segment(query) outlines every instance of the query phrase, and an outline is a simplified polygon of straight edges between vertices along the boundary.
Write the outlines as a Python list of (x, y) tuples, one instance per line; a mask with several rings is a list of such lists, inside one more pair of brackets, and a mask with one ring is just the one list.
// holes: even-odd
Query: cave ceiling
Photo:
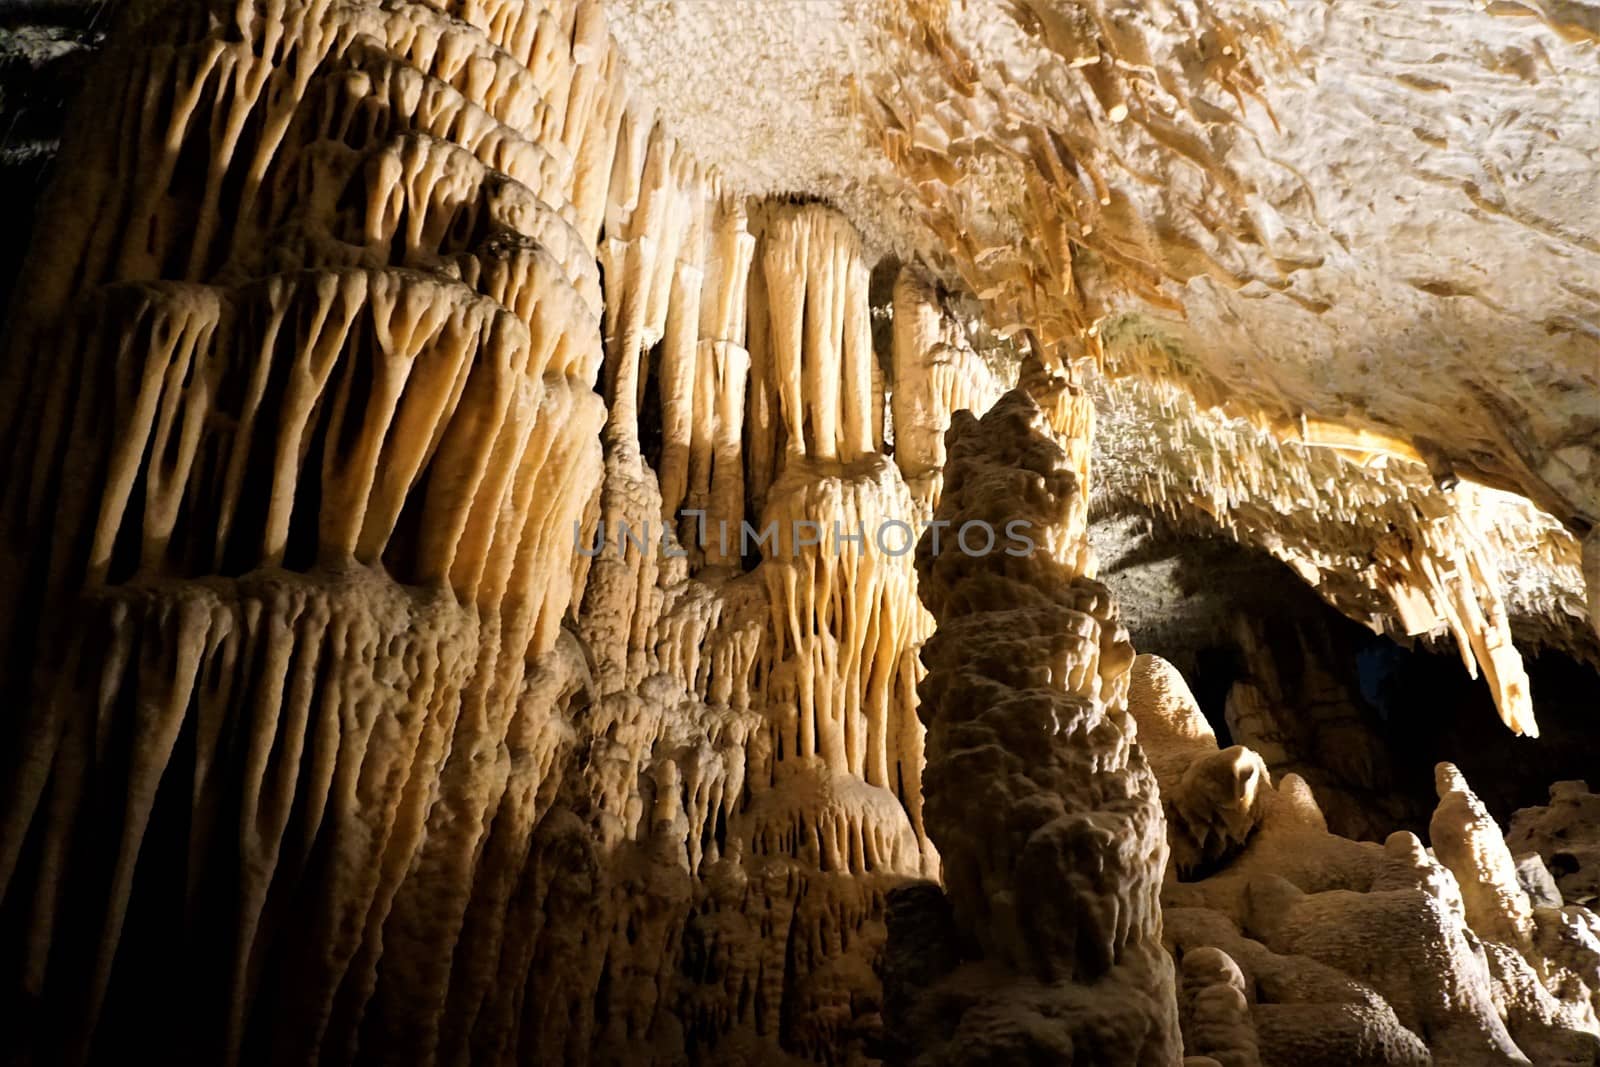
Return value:
[(873, 254), (922, 259), (956, 292), (972, 296), (1001, 347), (1071, 363), (1100, 400), (1096, 490), (1103, 506), (1133, 504), (1273, 552), (1350, 616), (1398, 637), (1454, 634), (1486, 659), (1509, 627), (1523, 642), (1595, 654), (1584, 605), (1582, 538), (1600, 519), (1600, 70), (1600, 7), (1583, 3), (1266, 2), (968, 0), (957, 4), (844, 2), (673, 3), (625, 0), (608, 11), (639, 91), (681, 140), (740, 189), (826, 199), (856, 222)]

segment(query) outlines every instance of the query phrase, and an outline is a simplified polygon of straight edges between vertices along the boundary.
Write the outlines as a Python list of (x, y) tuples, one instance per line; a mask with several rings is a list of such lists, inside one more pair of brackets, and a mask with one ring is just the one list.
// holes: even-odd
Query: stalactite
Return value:
[(945, 461), (944, 436), (953, 413), (960, 410), (986, 411), (1000, 395), (1001, 383), (939, 308), (930, 278), (914, 268), (903, 268), (896, 278), (893, 295), (893, 333), (894, 387), (892, 402), (896, 462), (922, 505), (930, 514), (937, 498)]
[(1538, 727), (1525, 667), (1513, 639), (1505, 568), (1532, 564), (1562, 578), (1536, 582), (1540, 601), (1522, 605), (1522, 615), (1572, 616), (1584, 610), (1572, 592), (1582, 588), (1578, 542), (1528, 503), (1465, 481), (1445, 493), (1421, 463), (1364, 464), (1331, 448), (1278, 440), (1273, 433), (1217, 412), (1198, 412), (1196, 401), (1172, 386), (1147, 381), (1116, 385), (1122, 406), (1149, 411), (1146, 405), (1169, 409), (1142, 444), (1150, 459), (1129, 493), (1181, 524), (1217, 530), (1263, 548), (1286, 563), (1334, 605), (1378, 631), (1404, 638), (1449, 634), (1470, 676), (1482, 671), (1505, 723), (1516, 733), (1537, 737)]
[[(935, 861), (916, 820), (921, 735), (911, 711), (913, 573), (904, 556), (767, 541), (759, 574), (741, 577), (751, 445), (775, 427), (750, 416), (747, 391), (787, 417), (763, 490), (780, 486), (779, 516), (828, 524), (845, 498), (868, 526), (912, 512), (874, 411), (864, 260), (849, 225), (823, 209), (747, 208), (628, 99), (596, 5), (438, 4), (439, 11), (312, 3), (249, 6), (123, 38), (98, 78), (115, 106), (85, 119), (57, 194), (72, 221), (39, 250), (11, 351), (54, 335), (63, 360), (8, 362), (9, 442), (33, 455), (3, 486), (8, 566), (28, 566), (15, 614), (42, 607), (40, 650), (70, 636), (31, 676), (20, 653), (7, 670), (32, 695), (1, 847), (9, 913), (27, 926), (24, 990), (52, 1007), (26, 1040), (55, 1049), (73, 1018), (84, 1058), (160, 1027), (136, 980), (152, 960), (145, 927), (174, 899), (195, 909), (185, 979), (216, 1013), (185, 1047), (218, 1061), (590, 1059), (593, 1039), (655, 1042), (666, 1059), (721, 1042), (820, 1054), (837, 1044), (875, 983), (869, 967), (888, 886)], [(747, 315), (761, 257), (794, 256), (803, 318), (787, 348), (768, 345), (765, 293)], [(764, 995), (708, 1017), (691, 1008), (721, 984)], [(173, 875), (153, 874), (146, 858), (193, 820)], [(649, 394), (661, 410), (659, 481), (640, 431)], [(568, 554), (628, 522), (623, 550)], [(685, 979), (679, 961), (696, 937), (712, 970)], [(103, 179), (113, 149), (136, 180), (127, 192)], [(814, 745), (802, 752), (781, 725), (804, 718)], [(705, 511), (711, 536), (675, 519), (682, 507)]]
[[(1094, 317), (1079, 288), (1084, 241), (1140, 279), (1147, 236), (1173, 261), (1211, 271), (1191, 236), (1141, 233), (1080, 144), (1027, 120), (1004, 150), (1041, 225), (1025, 248), (977, 247), (940, 189), (928, 217), (1030, 351), (1017, 393), (949, 292), (922, 264), (898, 269), (885, 352), (875, 352), (868, 244), (840, 211), (802, 197), (750, 198), (697, 157), (629, 83), (597, 0), (156, 0), (127, 9), (75, 113), (8, 329), (1, 377), (0, 680), (13, 695), (0, 838), (0, 965), (15, 1026), (0, 1043), (19, 1062), (488, 1063), (995, 1061), (1273, 1063), (1311, 1044), (1331, 1064), (1576, 1059), (1595, 1030), (1600, 928), (1581, 900), (1519, 896), (1518, 863), (1460, 776), (1443, 771), (1433, 859), (1407, 834), (1367, 847), (1330, 836), (1309, 787), (1240, 745), (1221, 751), (1175, 672), (1134, 657), (1085, 539), (1093, 407), (1080, 372), (1056, 360)], [(1518, 535), (1399, 476), (1410, 515), (1361, 567), (1405, 629), (1453, 632), (1515, 729), (1535, 729), (1488, 542)], [(996, 100), (989, 85), (917, 116), (879, 95), (899, 162), (955, 177), (943, 151)], [(1083, 75), (1110, 122), (1132, 119), (1175, 152), (1205, 154), (1188, 125), (1141, 111), (1122, 62)], [(1593, 865), (1553, 842), (1578, 794), (1564, 789), (1517, 839), (1579, 893)], [(1283, 479), (1242, 462), (1236, 476), (1286, 500), (1316, 463)], [(1025, 4), (1062, 56), (1087, 31)], [(1237, 62), (1206, 68), (1205, 78), (1247, 92), (1253, 75)], [(1141, 35), (1112, 21), (1097, 28), (1131, 62)], [(1210, 452), (1196, 485), (1227, 482)], [(1003, 537), (974, 553), (968, 523)], [(946, 47), (952, 85), (977, 89)], [(1329, 933), (1353, 914), (1354, 947)]]

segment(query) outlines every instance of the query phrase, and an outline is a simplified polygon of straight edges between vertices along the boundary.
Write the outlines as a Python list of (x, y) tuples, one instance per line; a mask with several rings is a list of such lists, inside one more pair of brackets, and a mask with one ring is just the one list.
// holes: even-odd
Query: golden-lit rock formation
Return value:
[(1404, 638), (1449, 634), (1469, 673), (1482, 672), (1505, 722), (1516, 733), (1537, 736), (1538, 728), (1522, 658), (1513, 641), (1512, 597), (1528, 643), (1583, 647), (1581, 589), (1578, 542), (1556, 522), (1521, 498), (1464, 481), (1447, 493), (1420, 464), (1377, 462), (1292, 438), (1283, 441), (1246, 421), (1200, 411), (1191, 395), (1169, 384), (1116, 387), (1119, 410), (1136, 428), (1113, 427), (1112, 433), (1136, 432), (1150, 462), (1136, 471), (1119, 472), (1117, 491), (1194, 528), (1215, 531), (1271, 552), (1339, 609), (1376, 630)]
[[(1420, 207), (1358, 209), (1374, 164), (1314, 170), (1303, 119), (1339, 96), (1353, 6), (1392, 30), (1394, 11), (1366, 0), (1314, 17), (1236, 0), (654, 5), (627, 0), (126, 0), (71, 114), (0, 346), (0, 677), (8, 695), (0, 783), (0, 1058), (16, 1063), (417, 1064), (941, 1063), (1600, 1064), (1600, 947), (1592, 796), (1563, 781), (1505, 837), (1462, 773), (1442, 763), (1430, 836), (1358, 842), (1328, 833), (1324, 809), (1368, 835), (1393, 826), (1374, 737), (1297, 697), (1332, 679), (1278, 685), (1258, 619), (1238, 623), (1252, 662), (1209, 722), (1176, 668), (1134, 651), (1087, 541), (1092, 456), (1097, 494), (1270, 552), (1338, 609), (1383, 634), (1452, 641), (1516, 734), (1538, 735), (1533, 686), (1515, 642), (1593, 657), (1582, 594), (1600, 591), (1592, 369), (1597, 245), (1562, 213), (1591, 186), (1552, 187), (1594, 141), (1551, 117), (1595, 35), (1583, 5), (1498, 3), (1457, 17), (1473, 54), (1441, 61), (1528, 85), (1498, 120), (1511, 149), (1462, 138), (1489, 118), (1476, 95), (1452, 108), (1409, 31), (1376, 99), (1463, 158), (1408, 148), (1404, 197), (1430, 181), (1452, 197), (1437, 242), (1494, 235), (1483, 264), (1372, 262), (1352, 253), (1386, 221), (1417, 235)], [(1473, 376), (1471, 345), (1382, 390), (1352, 384), (1351, 317), (1398, 270), (1412, 280), (1385, 308), (1425, 323), (1366, 368), (1375, 377), (1471, 329), (1505, 346)], [(741, 134), (730, 143), (705, 111), (742, 78)], [(1333, 756), (1300, 742), (1293, 715), (1340, 741)], [(1483, 51), (1482, 20), (1517, 29), (1504, 49)], [(1525, 265), (1526, 285), (1463, 281)], [(1518, 385), (1512, 347), (1543, 361)], [(1524, 263), (1502, 247), (1536, 232)]]
[(854, 96), (902, 191), (917, 204), (942, 262), (987, 303), (999, 329), (1027, 332), (1047, 350), (1111, 357), (1129, 323), (1156, 329), (1174, 342), (1147, 368), (1122, 353), (1122, 373), (1146, 369), (1257, 420), (1312, 429), (1307, 442), (1370, 451), (1372, 444), (1447, 475), (1514, 489), (1580, 536), (1597, 521), (1594, 373), (1600, 244), (1579, 205), (1595, 196), (1593, 124), (1579, 121), (1569, 102), (1594, 92), (1593, 51), (1600, 27), (1587, 5), (1466, 4), (1419, 14), (1381, 2), (1281, 8), (1245, 2), (976, 0), (968, 5), (898, 4), (875, 42), (888, 59), (861, 63)]
[[(456, 12), (481, 28), (425, 7), (265, 3), (133, 12), (81, 100), (51, 203), (62, 224), (40, 233), (12, 322), (5, 399), (10, 446), (31, 458), (6, 474), (4, 528), (9, 585), (7, 682), (19, 695), (20, 766), (8, 795), (0, 860), (11, 930), (24, 930), (12, 994), (31, 1009), (14, 1051), (42, 1060), (104, 1058), (113, 1047), (177, 1033), (176, 1058), (223, 1062), (415, 1055), (448, 1060), (516, 1034), (522, 984), (494, 980), (513, 901), (553, 881), (527, 865), (593, 684), (580, 647), (562, 630), (578, 576), (570, 538), (601, 478), (600, 334), (590, 163), (611, 134), (591, 105), (611, 65), (594, 9), (545, 12), (516, 28), (475, 9)], [(450, 966), (455, 945), (477, 947), (470, 966)]]
[[(711, 10), (619, 0), (618, 34), (649, 90), (681, 117), (685, 136), (750, 188), (813, 191), (846, 205), (878, 245), (923, 257), (938, 276), (978, 298), (994, 330), (1051, 358), (1101, 363), (1102, 451), (1114, 469), (1095, 491), (1169, 512), (1191, 528), (1273, 550), (1349, 615), (1401, 639), (1450, 637), (1488, 678), (1509, 726), (1536, 730), (1516, 647), (1556, 645), (1600, 663), (1584, 618), (1600, 578), (1583, 579), (1578, 545), (1600, 521), (1596, 359), (1600, 359), (1600, 238), (1594, 227), (1596, 125), (1579, 105), (1600, 89), (1592, 59), (1600, 26), (1587, 4), (1453, 3), (1418, 12), (1380, 0), (1282, 6), (1247, 0), (967, 0), (961, 3), (807, 2), (805, 18), (743, 21), (738, 4)], [(731, 101), (756, 100), (760, 119), (748, 120)]]
[[(994, 396), (993, 377), (910, 268), (901, 302), (925, 327), (882, 358), (873, 350), (866, 261), (855, 230), (834, 210), (733, 195), (628, 94), (597, 4), (181, 4), (130, 14), (84, 97), (52, 200), (64, 223), (38, 239), (7, 359), (8, 442), (22, 456), (4, 480), (9, 683), (22, 698), (0, 857), (21, 1002), (37, 1008), (18, 1048), (97, 1061), (198, 1013), (180, 1055), (213, 1062), (622, 1060), (860, 1052), (889, 886), (939, 869), (923, 827), (917, 647), (930, 625), (916, 598), (911, 550), (936, 497), (950, 412)], [(899, 370), (925, 447), (889, 457), (884, 366)], [(156, 1000), (156, 967), (191, 995)]]

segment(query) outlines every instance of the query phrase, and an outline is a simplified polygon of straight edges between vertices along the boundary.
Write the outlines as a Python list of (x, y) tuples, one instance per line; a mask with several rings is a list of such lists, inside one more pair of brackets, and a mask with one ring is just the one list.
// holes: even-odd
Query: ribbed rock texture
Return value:
[[(178, 2), (129, 6), (74, 114), (10, 325), (1, 402), (10, 463), (0, 483), (10, 770), (0, 848), (9, 1056), (25, 1062), (118, 1061), (133, 1054), (209, 1063), (617, 1062), (855, 1058), (872, 1032), (886, 890), (939, 867), (923, 826), (916, 647), (930, 626), (916, 598), (911, 548), (937, 496), (950, 411), (998, 392), (925, 281), (908, 267), (892, 351), (874, 351), (867, 261), (851, 225), (825, 207), (733, 196), (631, 98), (596, 3)], [(909, 432), (891, 459), (887, 379)]]
[[(1538, 729), (1511, 626), (1517, 603), (1546, 612), (1557, 643), (1582, 570), (1593, 580), (1591, 445), (1528, 415), (1584, 353), (1584, 304), (1543, 322), (1560, 365), (1501, 428), (1481, 413), (1434, 446), (1292, 414), (1241, 386), (1249, 423), (1198, 412), (1221, 373), (1154, 382), (1159, 339), (1088, 293), (1096, 270), (1158, 304), (1176, 281), (1252, 285), (1313, 305), (1263, 264), (1294, 274), (1331, 249), (1251, 211), (1217, 92), (1248, 110), (1269, 91), (1253, 56), (1282, 54), (1265, 23), (1238, 28), (1203, 5), (1153, 4), (1154, 30), (1126, 5), (1007, 4), (994, 32), (1045, 42), (1045, 63), (1010, 72), (1035, 87), (1088, 91), (1087, 127), (1019, 105), (958, 40), (983, 15), (918, 3), (880, 13), (902, 29), (903, 94), (862, 80), (854, 104), (878, 136), (897, 206), (945, 246), (926, 260), (885, 260), (849, 217), (797, 189), (756, 197), (692, 150), (632, 87), (598, 0), (128, 0), (74, 108), (7, 323), (0, 382), (0, 684), (7, 694), (0, 821), (0, 1054), (17, 1063), (393, 1064), (660, 1063), (1595, 1064), (1600, 964), (1589, 793), (1564, 782), (1505, 839), (1458, 770), (1440, 767), (1431, 855), (1407, 832), (1380, 846), (1331, 836), (1306, 780), (1271, 773), (1299, 755), (1219, 746), (1176, 671), (1135, 657), (1085, 541), (1094, 407), (1084, 354), (1150, 385), (1123, 398), (1177, 413), (1143, 443), (1153, 474), (1116, 492), (1259, 544), (1376, 629), (1452, 636), (1516, 732)], [(1028, 239), (999, 240), (959, 174), (1008, 159)], [(1122, 188), (1131, 179), (1165, 189), (1183, 211), (1155, 233)], [(1456, 467), (1523, 491), (1545, 511), (1473, 488), (1445, 496)], [(1242, 691), (1234, 719), (1265, 749), (1275, 725)], [(1104, 127), (1127, 120), (1144, 132), (1116, 169)], [(1553, 2), (1537, 24), (1581, 40), (1587, 24)], [(1594, 250), (1563, 231), (1547, 236), (1582, 269)], [(1498, 568), (1511, 557), (1541, 578), (1519, 592)], [(1332, 515), (1352, 529), (1319, 542), (1314, 521)], [(1453, 283), (1425, 279), (1415, 291), (1462, 300)], [(929, 85), (956, 95), (923, 123)], [(954, 309), (982, 305), (1001, 340)], [(1404, 422), (1412, 392), (1370, 421)], [(1512, 208), (1475, 182), (1480, 211)], [(1201, 164), (1191, 187), (1171, 154)]]

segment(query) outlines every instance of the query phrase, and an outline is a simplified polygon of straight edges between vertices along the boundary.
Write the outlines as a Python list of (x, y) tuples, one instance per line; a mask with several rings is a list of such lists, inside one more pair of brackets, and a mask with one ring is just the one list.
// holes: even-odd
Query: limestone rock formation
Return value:
[[(1593, 125), (1569, 120), (1600, 30), (1586, 1), (1439, 5), (1413, 17), (1375, 0), (1328, 6), (1156, 0), (662, 4), (623, 0), (124, 0), (72, 40), (98, 49), (70, 109), (0, 344), (0, 931), (0, 1059), (21, 1064), (867, 1064), (1600, 1064), (1599, 811), (1574, 781), (1502, 830), (1459, 769), (1441, 764), (1428, 840), (1394, 827), (1399, 757), (1376, 746), (1324, 648), (1291, 665), (1261, 617), (1237, 623), (1247, 666), (1222, 707), (1202, 709), (1175, 667), (1134, 651), (1085, 535), (1094, 498), (1257, 547), (1374, 632), (1453, 645), (1515, 734), (1537, 737), (1540, 711), (1522, 653), (1539, 647), (1592, 666), (1599, 552), (1594, 348)], [(46, 122), (16, 120), (11, 63), (55, 36), (0, 40), (0, 116), (42, 157)], [(0, 32), (41, 6), (0, 4)]]
[(1311, 787), (1330, 825), (1343, 834), (1369, 840), (1383, 840), (1396, 826), (1410, 824), (1407, 807), (1397, 795), (1395, 760), (1371, 725), (1374, 714), (1361, 697), (1335, 678), (1329, 668), (1340, 652), (1303, 631), (1289, 633), (1264, 619), (1236, 619), (1233, 630), (1243, 653), (1245, 676), (1234, 682), (1227, 693), (1224, 718), (1233, 740), (1258, 752), (1276, 778), (1295, 773)]
[[(1037, 404), (1021, 389), (1008, 393), (979, 421), (961, 412), (949, 432), (944, 494), (936, 514), (957, 533), (958, 546), (935, 546), (932, 530), (918, 546), (920, 593), (939, 625), (922, 652), (929, 673), (921, 684), (919, 713), (928, 727), (926, 825), (943, 861), (944, 898), (920, 894), (919, 911), (948, 907), (946, 921), (901, 919), (890, 926), (892, 1063), (1172, 1063), (1178, 1055), (1172, 964), (1161, 948), (1158, 891), (1167, 853), (1154, 775), (1144, 759), (1125, 709), (1131, 651), (1104, 587), (1082, 576), (1085, 559), (1082, 497), (1087, 470), (1059, 445)], [(967, 529), (1025, 529), (1037, 550), (981, 553), (960, 550)], [(944, 972), (897, 962), (932, 951), (943, 959)], [(949, 939), (936, 950), (921, 942), (924, 935)]]
[(1382, 0), (1280, 5), (1248, 0), (975, 0), (894, 4), (806, 0), (803, 17), (748, 19), (738, 3), (708, 8), (619, 0), (618, 34), (650, 92), (682, 117), (685, 137), (752, 189), (810, 191), (847, 205), (877, 244), (928, 263), (982, 302), (993, 328), (1020, 343), (1097, 364), (1106, 472), (1097, 489), (1163, 510), (1194, 530), (1239, 540), (1278, 554), (1345, 613), (1392, 635), (1450, 639), (1489, 677), (1508, 725), (1536, 730), (1516, 646), (1557, 644), (1595, 658), (1581, 545), (1597, 522), (1595, 376), (1600, 249), (1594, 224), (1596, 126), (1582, 105), (1600, 88), (1593, 57), (1600, 26), (1589, 0), (1397, 5)]
[[(922, 729), (913, 712), (920, 636), (910, 525), (936, 498), (939, 456), (900, 455), (924, 483), (914, 492), (884, 448), (888, 417), (859, 237), (836, 211), (734, 195), (631, 97), (596, 3), (184, 2), (130, 6), (75, 114), (11, 326), (3, 394), (13, 464), (3, 476), (6, 682), (19, 698), (0, 852), (13, 1052), (22, 1059), (104, 1061), (133, 1048), (200, 1062), (629, 1062), (857, 1055), (869, 1038), (887, 888), (939, 868), (921, 817)], [(942, 384), (939, 355), (920, 348), (894, 358), (928, 433), (982, 393)], [(909, 282), (904, 315), (951, 335), (933, 296)], [(898, 546), (874, 536), (891, 519), (905, 528)]]
[[(1600, 1059), (1595, 914), (1581, 907), (1551, 908), (1533, 901), (1522, 887), (1507, 842), (1457, 769), (1445, 763), (1438, 768), (1439, 805), (1431, 823), (1431, 851), (1409, 832), (1396, 832), (1381, 846), (1332, 836), (1305, 782), (1291, 774), (1274, 784), (1254, 752), (1203, 745), (1183, 680), (1159, 662), (1140, 657), (1130, 707), (1164, 786), (1206, 773), (1210, 796), (1180, 793), (1192, 811), (1211, 810), (1218, 858), (1189, 870), (1175, 862), (1163, 893), (1167, 939), (1180, 962), (1185, 1049), (1223, 1061), (1303, 1064), (1592, 1063)], [(1196, 839), (1192, 819), (1168, 823), (1175, 859)], [(1248, 1011), (1241, 1012), (1234, 991), (1247, 992)]]
[(1593, 908), (1600, 906), (1600, 800), (1584, 782), (1564, 781), (1551, 784), (1549, 806), (1524, 809), (1516, 813), (1506, 839), (1507, 844), (1517, 856), (1536, 855), (1543, 861), (1563, 900)]
[(1219, 752), (1215, 736), (1181, 676), (1168, 662), (1146, 654), (1135, 659), (1131, 674), (1129, 708), (1140, 726), (1142, 747), (1146, 750), (1160, 785), (1173, 849), (1172, 862), (1181, 875), (1213, 865), (1237, 851), (1260, 821), (1269, 783), (1266, 763), (1254, 750), (1237, 744)]

